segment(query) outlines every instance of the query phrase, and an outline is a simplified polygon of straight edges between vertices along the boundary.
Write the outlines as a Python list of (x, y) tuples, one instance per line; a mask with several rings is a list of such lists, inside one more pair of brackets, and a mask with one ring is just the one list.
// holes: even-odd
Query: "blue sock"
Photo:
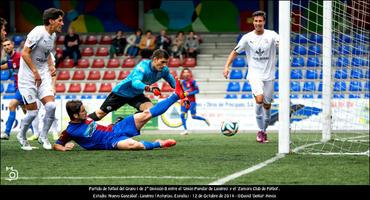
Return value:
[(144, 145), (145, 149), (146, 150), (151, 150), (155, 148), (160, 148), (160, 142), (150, 142), (142, 140), (143, 141), (139, 141)]
[(9, 114), (6, 124), (5, 134), (6, 133), (9, 137), (10, 133), (11, 130), (16, 117), (16, 111), (9, 111)]
[(185, 115), (187, 115), (185, 113), (181, 113), (181, 115), (180, 115), (183, 126), (185, 130), (187, 130), (186, 121)]
[(192, 116), (193, 119), (206, 121), (206, 119), (202, 117), (194, 115), (195, 116)]
[(176, 94), (172, 94), (171, 96), (164, 100), (160, 102), (150, 109), (150, 113), (151, 113), (153, 118), (162, 114), (173, 104), (178, 100), (179, 100), (179, 98)]

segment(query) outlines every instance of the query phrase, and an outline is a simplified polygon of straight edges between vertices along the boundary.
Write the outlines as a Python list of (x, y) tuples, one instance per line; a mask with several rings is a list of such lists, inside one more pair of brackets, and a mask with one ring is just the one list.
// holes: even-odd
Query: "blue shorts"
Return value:
[(17, 89), (14, 96), (14, 99), (18, 100), (19, 104), (20, 105), (24, 105), (24, 102), (21, 94), (20, 93), (19, 89)]
[(117, 149), (117, 143), (124, 140), (140, 135), (140, 130), (137, 130), (134, 119), (133, 115), (131, 115), (120, 121), (113, 126), (113, 131), (115, 136), (110, 140), (110, 149)]
[[(196, 113), (196, 102), (190, 102), (190, 108), (189, 109), (192, 115), (195, 115)], [(181, 112), (187, 113), (188, 111), (185, 106), (181, 106)]]

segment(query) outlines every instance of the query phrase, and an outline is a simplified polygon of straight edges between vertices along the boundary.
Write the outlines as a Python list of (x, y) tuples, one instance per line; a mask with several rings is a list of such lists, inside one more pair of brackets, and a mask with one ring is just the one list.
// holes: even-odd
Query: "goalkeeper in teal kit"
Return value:
[(150, 109), (153, 105), (149, 98), (146, 97), (143, 93), (144, 91), (151, 92), (158, 97), (161, 93), (158, 87), (150, 86), (154, 83), (163, 78), (169, 83), (171, 87), (175, 89), (176, 83), (175, 78), (171, 75), (167, 66), (169, 55), (165, 50), (159, 49), (153, 52), (152, 59), (148, 60), (144, 60), (137, 64), (135, 68), (131, 72), (127, 78), (123, 80), (117, 85), (116, 85), (98, 110), (87, 116), (95, 121), (98, 121), (104, 117), (109, 113), (118, 109), (127, 103), (131, 106), (142, 112), (147, 109)]

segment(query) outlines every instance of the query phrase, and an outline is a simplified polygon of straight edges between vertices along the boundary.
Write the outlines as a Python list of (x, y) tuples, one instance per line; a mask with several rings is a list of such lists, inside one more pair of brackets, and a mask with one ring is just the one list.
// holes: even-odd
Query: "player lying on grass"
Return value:
[(74, 100), (67, 102), (66, 109), (71, 121), (69, 123), (67, 129), (62, 132), (60, 137), (53, 146), (53, 150), (66, 151), (73, 149), (74, 143), (69, 142), (73, 140), (85, 149), (90, 150), (151, 150), (155, 148), (164, 148), (173, 146), (177, 143), (174, 139), (161, 140), (157, 140), (153, 142), (145, 141), (135, 141), (132, 137), (140, 135), (140, 130), (151, 118), (156, 117), (164, 113), (169, 107), (180, 99), (185, 99), (184, 91), (178, 79), (176, 83), (175, 93), (166, 99), (160, 102), (153, 107), (144, 111), (144, 112), (131, 115), (113, 125), (105, 126), (99, 125), (90, 118), (87, 117), (87, 113), (84, 106), (80, 100)]

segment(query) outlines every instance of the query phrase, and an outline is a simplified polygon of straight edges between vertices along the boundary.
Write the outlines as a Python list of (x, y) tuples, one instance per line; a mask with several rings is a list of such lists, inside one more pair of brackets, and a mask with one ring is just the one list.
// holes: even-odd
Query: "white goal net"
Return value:
[[(370, 1), (336, 1), (329, 2), (315, 1), (290, 1), (291, 12), (290, 75), (291, 120), (290, 149), (297, 153), (308, 154), (339, 155), (369, 155), (369, 69), (369, 59)], [(330, 32), (325, 35), (325, 30)]]

